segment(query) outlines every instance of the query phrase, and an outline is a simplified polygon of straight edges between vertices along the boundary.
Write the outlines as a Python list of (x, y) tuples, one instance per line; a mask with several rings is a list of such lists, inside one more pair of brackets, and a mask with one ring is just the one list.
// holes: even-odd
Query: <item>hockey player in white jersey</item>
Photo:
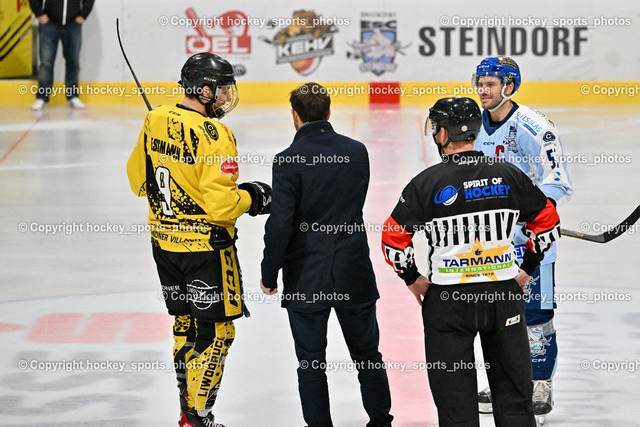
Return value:
[[(566, 167), (560, 138), (554, 124), (542, 113), (512, 101), (520, 86), (521, 78), (519, 67), (513, 59), (505, 57), (489, 57), (481, 61), (472, 77), (472, 83), (477, 90), (483, 109), (483, 126), (473, 148), (488, 155), (500, 157), (516, 165), (557, 205), (567, 202), (572, 194), (572, 183)], [(557, 360), (556, 332), (552, 321), (556, 307), (554, 301), (556, 244), (547, 254), (525, 290), (527, 300), (526, 315), (532, 360), (534, 388), (533, 400), (534, 412), (541, 422), (553, 407), (552, 382)], [(492, 413), (491, 394), (488, 388), (478, 393), (480, 413)], [(520, 255), (524, 252), (526, 237), (519, 231), (513, 239)]]

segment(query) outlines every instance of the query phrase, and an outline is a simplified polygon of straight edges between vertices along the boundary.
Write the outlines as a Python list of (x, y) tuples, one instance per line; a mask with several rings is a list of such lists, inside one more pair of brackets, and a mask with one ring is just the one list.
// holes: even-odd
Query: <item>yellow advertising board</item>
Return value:
[(0, 1), (0, 78), (21, 77), (31, 76), (33, 73), (32, 54), (33, 44), (32, 34), (31, 11), (28, 0), (22, 0), (6, 1)]

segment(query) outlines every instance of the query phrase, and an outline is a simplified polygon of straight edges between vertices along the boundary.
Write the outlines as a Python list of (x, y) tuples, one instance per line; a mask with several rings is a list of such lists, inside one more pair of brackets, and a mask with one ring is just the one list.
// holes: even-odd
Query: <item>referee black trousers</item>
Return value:
[(494, 420), (497, 427), (523, 427), (536, 426), (532, 409), (532, 384), (531, 359), (525, 319), (525, 304), (522, 291), (514, 280), (507, 281), (447, 286), (431, 285), (424, 299), (422, 311), (424, 324), (426, 357), (430, 387), (437, 408), (440, 427), (479, 427), (476, 368), (474, 353), (474, 339), (479, 333), (484, 357), (484, 369), (486, 369), (492, 394)]
[[(370, 419), (366, 427), (390, 427), (393, 418), (390, 414), (391, 400), (386, 370), (383, 365), (382, 356), (378, 350), (379, 332), (376, 316), (375, 301), (362, 307), (334, 308), (353, 362), (353, 368), (357, 369), (363, 405)], [(300, 396), (304, 419), (309, 427), (332, 427), (326, 369), (327, 323), (332, 308), (324, 308), (316, 311), (299, 311), (292, 309), (287, 309), (299, 365), (297, 372)]]

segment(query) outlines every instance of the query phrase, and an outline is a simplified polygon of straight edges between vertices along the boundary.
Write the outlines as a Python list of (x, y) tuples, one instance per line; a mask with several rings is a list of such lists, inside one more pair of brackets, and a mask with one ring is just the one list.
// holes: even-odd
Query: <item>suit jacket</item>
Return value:
[(275, 156), (273, 166), (271, 214), (265, 225), (265, 249), (261, 266), (263, 284), (269, 288), (277, 288), (278, 271), (282, 268), (284, 285), (282, 305), (288, 308), (310, 310), (327, 307), (348, 307), (375, 301), (379, 296), (369, 255), (369, 250), (362, 212), (369, 181), (369, 163), (367, 150), (362, 143), (336, 133), (328, 121), (314, 121), (304, 125), (298, 130), (290, 147)]

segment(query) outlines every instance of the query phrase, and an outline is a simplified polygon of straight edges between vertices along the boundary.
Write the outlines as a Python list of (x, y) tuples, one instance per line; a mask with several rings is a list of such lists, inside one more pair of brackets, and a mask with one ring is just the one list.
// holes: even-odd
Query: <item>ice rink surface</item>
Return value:
[[(130, 192), (124, 166), (138, 136), (146, 110), (141, 106), (90, 106), (82, 112), (55, 105), (36, 115), (26, 106), (0, 107), (0, 237), (0, 342), (0, 426), (175, 426), (177, 421), (178, 402), (171, 362), (171, 319), (165, 312), (147, 233), (144, 228), (147, 212), (146, 202)], [(555, 407), (545, 426), (639, 426), (640, 289), (633, 265), (638, 263), (639, 236), (630, 232), (605, 245), (565, 238), (560, 241), (557, 280), (558, 308), (555, 320), (560, 354), (554, 383)], [(330, 117), (335, 130), (366, 143), (371, 159), (371, 180), (364, 218), (371, 225), (370, 248), (381, 294), (378, 306), (382, 350), (391, 382), (395, 427), (437, 426), (437, 418), (425, 373), (421, 319), (417, 303), (382, 259), (379, 226), (390, 213), (404, 185), (423, 168), (439, 161), (434, 145), (422, 135), (426, 109), (337, 106)], [(240, 217), (238, 249), (252, 317), (236, 321), (237, 337), (231, 349), (215, 412), (218, 420), (229, 427), (304, 426), (297, 394), (296, 361), (285, 312), (273, 298), (262, 298), (258, 286), (264, 218)], [(563, 227), (595, 234), (625, 218), (638, 205), (640, 108), (636, 106), (536, 107), (547, 114), (558, 126), (574, 183), (574, 198), (560, 210)], [(241, 105), (223, 120), (235, 133), (241, 158), (240, 179), (270, 181), (270, 158), (290, 144), (295, 132), (287, 106), (246, 107)], [(361, 405), (357, 381), (336, 321), (332, 316), (328, 354), (333, 417), (336, 427), (364, 426), (367, 418)], [(427, 263), (423, 242), (417, 237), (417, 261), (422, 267)], [(482, 426), (494, 426), (491, 416), (482, 415)], [(479, 372), (479, 388), (487, 384), (484, 372)], [(68, 227), (53, 234), (51, 226)]]

